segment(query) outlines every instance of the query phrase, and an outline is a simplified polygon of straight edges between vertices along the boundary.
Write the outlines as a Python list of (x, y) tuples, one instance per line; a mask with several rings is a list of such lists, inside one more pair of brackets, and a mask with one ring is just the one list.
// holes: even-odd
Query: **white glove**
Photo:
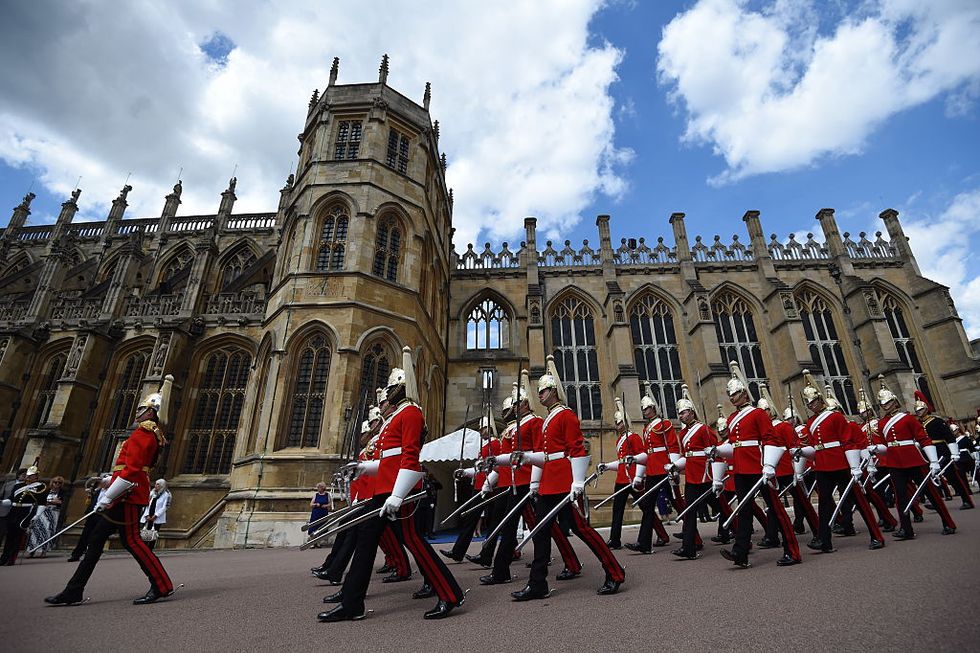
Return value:
[(771, 482), (775, 478), (776, 472), (775, 467), (768, 465), (764, 465), (762, 468), (762, 475), (766, 483)]
[(686, 458), (680, 456), (673, 464), (677, 471), (683, 471), (686, 467)]
[(929, 470), (931, 475), (937, 475), (941, 468), (938, 458), (937, 450), (935, 445), (928, 445), (923, 448), (923, 452), (928, 460), (929, 462)]
[(527, 463), (539, 467), (543, 467), (545, 463), (545, 453), (535, 451), (531, 452), (523, 452), (522, 462)]
[(720, 458), (729, 459), (733, 457), (734, 449), (731, 443), (723, 443), (715, 446), (715, 457)]
[(371, 461), (358, 461), (355, 467), (355, 476), (368, 475), (377, 475), (381, 461), (373, 460)]
[(866, 470), (870, 478), (874, 479), (877, 473), (877, 469), (875, 464), (873, 460), (867, 465)]
[(669, 463), (668, 463), (663, 466), (664, 470), (667, 474), (673, 474), (675, 471), (675, 466), (673, 462)]
[(99, 498), (96, 506), (96, 510), (101, 512), (107, 509), (118, 499), (127, 493), (135, 484), (121, 477), (116, 477), (109, 486), (104, 490)]
[(529, 486), (529, 490), (530, 494), (537, 496), (539, 493), (540, 481), (543, 474), (543, 468), (534, 465), (531, 470), (531, 474)]
[(716, 495), (720, 495), (724, 489), (724, 479), (712, 479), (712, 489)]
[(637, 490), (642, 490), (645, 485), (645, 476), (646, 466), (639, 463), (636, 467), (636, 474), (633, 481), (633, 487)]
[(863, 480), (863, 475), (862, 470), (858, 467), (853, 467), (850, 471), (855, 483), (860, 484)]
[(584, 494), (585, 480), (590, 460), (590, 456), (575, 457), (570, 459), (572, 475), (573, 480), (571, 484), (570, 495), (571, 500), (575, 501)]
[(486, 497), (491, 493), (496, 486), (499, 479), (499, 474), (495, 471), (488, 474), (481, 490), (481, 496)]
[(865, 450), (871, 455), (882, 455), (886, 453), (887, 449), (886, 445), (876, 444), (872, 444)]
[(460, 480), (464, 478), (474, 478), (476, 473), (474, 468), (461, 468), (456, 470), (455, 470), (453, 474), (456, 479)]
[(950, 451), (951, 459), (954, 461), (959, 461), (960, 457), (960, 451), (959, 447), (957, 443), (948, 443), (948, 447)]
[(599, 463), (596, 468), (597, 472), (601, 474), (607, 471), (614, 471), (618, 470), (619, 465), (619, 461), (612, 461), (607, 463), (603, 462)]
[(802, 482), (806, 471), (806, 462), (801, 459), (795, 459), (793, 463), (794, 473), (796, 482), (798, 483)]
[(413, 488), (421, 481), (424, 476), (423, 472), (403, 468), (398, 471), (391, 494), (385, 502), (381, 509), (381, 516), (394, 520), (396, 518), (404, 499)]

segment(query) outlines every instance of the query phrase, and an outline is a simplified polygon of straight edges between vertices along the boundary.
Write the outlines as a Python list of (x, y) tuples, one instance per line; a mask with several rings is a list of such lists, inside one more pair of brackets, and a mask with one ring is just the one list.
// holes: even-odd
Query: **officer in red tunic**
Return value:
[[(520, 388), (516, 384), (511, 396), (505, 398), (503, 405), (503, 418), (509, 421), (508, 427), (501, 437), (501, 452), (496, 461), (500, 475), (500, 487), (506, 489), (509, 481), (516, 487), (502, 502), (501, 516), (510, 514), (529, 492), (537, 493), (540, 483), (540, 477), (532, 485), (532, 473), (536, 468), (528, 463), (523, 464), (525, 452), (533, 451), (535, 442), (540, 442), (543, 420), (532, 412), (529, 399), (530, 382), (527, 370), (522, 370)], [(510, 569), (517, 540), (518, 517), (514, 515), (500, 530), (500, 542), (493, 560), (493, 573), (481, 577), (480, 582), (484, 585), (504, 583), (512, 579)], [(569, 580), (580, 575), (582, 566), (566, 535), (556, 520), (552, 520), (550, 534), (564, 561), (564, 568), (555, 579), (560, 581)], [(529, 500), (524, 502), (520, 513), (527, 527), (532, 529), (536, 523), (533, 506)]]
[[(815, 538), (818, 530), (817, 516), (800, 483), (796, 482), (793, 456), (785, 452), (780, 458), (776, 468), (776, 479), (780, 493), (792, 484), (792, 488), (788, 491), (794, 500), (794, 509), (801, 522), (805, 519), (808, 523)], [(790, 423), (777, 417), (779, 413), (774, 401), (765, 384), (760, 382), (760, 398), (757, 403), (757, 407), (767, 412), (772, 420), (773, 432), (777, 445), (782, 447), (788, 452), (798, 447), (797, 433)], [(778, 521), (773, 513), (767, 513), (768, 522), (765, 537), (758, 543), (761, 549), (779, 547)], [(798, 531), (794, 522), (794, 533)]]
[[(708, 451), (718, 443), (717, 434), (706, 425), (699, 421), (694, 404), (689, 395), (688, 385), (682, 384), (682, 396), (677, 402), (678, 417), (684, 426), (678, 435), (681, 457), (672, 464), (685, 474), (685, 503), (689, 506), (711, 489), (712, 485), (707, 464), (708, 458)], [(700, 557), (699, 549), (703, 548), (697, 526), (697, 511), (692, 508), (684, 515), (682, 534), (682, 546), (671, 553), (676, 556), (689, 561)]]
[(113, 534), (117, 533), (123, 546), (137, 562), (150, 582), (150, 588), (145, 595), (132, 601), (137, 605), (150, 604), (173, 594), (174, 587), (160, 560), (140, 537), (140, 515), (149, 502), (149, 492), (152, 485), (149, 472), (156, 464), (160, 451), (166, 442), (162, 428), (168, 421), (168, 403), (174, 378), (167, 374), (159, 392), (148, 395), (137, 407), (136, 416), (138, 426), (122, 445), (114, 467), (111, 482), (101, 495), (96, 506), (97, 513), (88, 519), (99, 519), (91, 534), (88, 547), (80, 564), (62, 592), (44, 599), (46, 603), (53, 605), (72, 605), (82, 602), (84, 589), (103, 552), (106, 541)]
[[(601, 596), (615, 594), (625, 579), (625, 572), (603, 539), (585, 519), (577, 507), (569, 504), (585, 499), (585, 483), (589, 462), (578, 417), (564, 402), (564, 391), (552, 356), (548, 356), (548, 372), (538, 380), (538, 395), (540, 402), (550, 411), (542, 426), (540, 442), (535, 444), (535, 451), (525, 455), (539, 470), (539, 495), (535, 504), (535, 513), (539, 523), (567, 496), (571, 499), (558, 514), (558, 519), (570, 524), (572, 531), (590, 548), (602, 565), (605, 572), (605, 581), (598, 591)], [(534, 537), (534, 556), (528, 585), (522, 590), (512, 593), (514, 600), (523, 601), (545, 598), (550, 595), (547, 580), (547, 569), (551, 554), (551, 537), (548, 529), (542, 528)]]
[(631, 485), (636, 474), (636, 464), (626, 462), (645, 451), (643, 439), (631, 430), (631, 422), (620, 398), (616, 397), (614, 420), (618, 436), (616, 447), (616, 460), (597, 464), (597, 471), (603, 473), (608, 470), (617, 472), (614, 487), (615, 496), (612, 502), (612, 517), (609, 540), (606, 542), (610, 549), (617, 550), (622, 547), (621, 534), (626, 505), (630, 498), (630, 490), (620, 491)]
[(884, 414), (880, 420), (882, 437), (886, 440), (884, 445), (873, 445), (869, 453), (880, 455), (887, 452), (888, 464), (895, 484), (896, 500), (901, 528), (893, 533), (896, 540), (907, 540), (915, 537), (911, 522), (905, 509), (910, 500), (909, 488), (912, 481), (919, 486), (925, 482), (924, 492), (928, 492), (942, 519), (944, 536), (955, 533), (956, 526), (932, 480), (941, 470), (936, 449), (921, 424), (916, 418), (900, 410), (898, 398), (886, 385), (883, 375), (879, 375), (880, 387), (877, 398)]
[[(647, 423), (644, 428), (643, 437), (645, 450), (634, 458), (637, 464), (633, 483), (636, 490), (642, 493), (650, 490), (668, 477), (664, 467), (680, 457), (676, 431), (669, 419), (660, 418), (658, 407), (647, 384), (647, 392), (641, 399), (641, 412)], [(656, 511), (657, 496), (655, 492), (646, 497), (640, 505), (642, 516), (636, 544), (626, 544), (627, 549), (646, 554), (651, 553), (653, 547), (665, 546), (669, 541), (669, 537)], [(669, 481), (660, 488), (669, 489), (672, 503), (678, 512), (684, 509), (681, 503), (674, 495), (673, 483)], [(659, 538), (654, 543), (652, 537), (655, 530)]]
[(866, 476), (865, 485), (867, 498), (876, 511), (879, 517), (879, 526), (882, 532), (893, 532), (898, 525), (898, 521), (891, 513), (887, 505), (883, 490), (879, 489), (885, 487), (885, 483), (878, 483), (891, 473), (887, 466), (886, 454), (878, 455), (871, 455), (872, 445), (885, 444), (880, 432), (880, 424), (874, 413), (873, 406), (866, 396), (863, 388), (859, 386), (859, 399), (857, 405), (858, 412), (863, 422), (860, 426), (861, 440), (865, 447), (861, 452), (862, 460), (866, 461)]
[(436, 606), (422, 615), (426, 619), (442, 619), (463, 603), (464, 594), (452, 575), (424, 538), (414, 516), (414, 505), (401, 506), (408, 495), (419, 491), (424, 474), (419, 463), (419, 455), (425, 435), (424, 416), (416, 400), (418, 396), (410, 348), (406, 346), (403, 350), (403, 369), (394, 368), (388, 378), (388, 400), (397, 407), (380, 431), (377, 447), (379, 456), (373, 497), (368, 501), (367, 510), (380, 510), (380, 517), (363, 522), (354, 528), (355, 554), (343, 585), (341, 603), (333, 609), (319, 614), (318, 619), (324, 623), (364, 619), (364, 600), (372, 574), (372, 567), (382, 532), (386, 525), (398, 530), (426, 580), (439, 598)]
[(945, 474), (946, 479), (960, 497), (962, 501), (961, 510), (974, 509), (974, 503), (972, 493), (959, 467), (955, 463), (960, 460), (960, 451), (954, 434), (947, 421), (936, 415), (932, 405), (921, 391), (916, 390), (915, 394), (916, 400), (914, 406), (915, 412), (922, 424), (928, 436), (936, 447), (940, 463), (944, 468), (951, 459), (954, 464), (947, 467)]
[[(759, 491), (771, 512), (776, 516), (783, 541), (784, 555), (776, 563), (780, 566), (789, 566), (801, 563), (799, 547), (790, 520), (773, 484), (776, 474), (776, 467), (783, 453), (775, 438), (770, 417), (766, 412), (752, 406), (747, 384), (736, 362), (731, 361), (732, 375), (726, 387), (731, 403), (737, 409), (727, 417), (728, 442), (717, 446), (713, 453), (732, 460), (736, 493), (740, 502), (749, 501), (754, 503), (754, 497), (748, 494), (760, 479), (764, 479)], [(751, 520), (746, 513), (737, 523), (734, 546), (731, 551), (723, 550), (721, 555), (738, 567), (745, 568), (751, 566), (747, 557), (751, 542)]]

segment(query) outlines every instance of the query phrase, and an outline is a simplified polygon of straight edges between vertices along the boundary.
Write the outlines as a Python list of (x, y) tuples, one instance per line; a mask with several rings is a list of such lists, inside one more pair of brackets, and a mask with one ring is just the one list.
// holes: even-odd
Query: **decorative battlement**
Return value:
[(790, 233), (786, 244), (779, 242), (775, 233), (770, 236), (770, 242), (767, 247), (771, 257), (774, 261), (791, 260), (809, 260), (830, 259), (830, 254), (825, 245), (816, 241), (813, 233), (808, 233), (806, 243), (799, 243), (796, 239), (796, 234)]
[(715, 235), (713, 243), (710, 247), (704, 244), (700, 235), (695, 238), (695, 245), (691, 247), (692, 258), (695, 262), (710, 263), (749, 261), (753, 260), (752, 252), (739, 242), (739, 235), (732, 235), (732, 246), (722, 244), (720, 235)]

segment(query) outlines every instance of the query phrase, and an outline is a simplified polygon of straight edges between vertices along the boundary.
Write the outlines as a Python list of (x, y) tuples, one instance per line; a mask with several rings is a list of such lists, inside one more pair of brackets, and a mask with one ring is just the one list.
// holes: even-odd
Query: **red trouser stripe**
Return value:
[(573, 527), (576, 533), (586, 544), (601, 563), (607, 576), (615, 582), (622, 582), (626, 579), (624, 570), (598, 533), (582, 516), (579, 511), (572, 507), (570, 507), (573, 519)]
[(880, 519), (890, 526), (894, 528), (898, 523), (896, 519), (891, 513), (881, 495), (876, 490), (869, 490), (867, 494), (869, 500), (877, 512)]
[[(552, 538), (559, 551), (564, 563), (565, 567), (574, 573), (580, 573), (582, 566), (570, 542), (562, 530), (557, 520), (553, 520), (549, 530)], [(529, 528), (533, 529), (537, 522), (533, 509), (529, 503), (525, 503), (523, 510), (523, 516), (526, 524)]]
[(793, 496), (794, 500), (794, 508), (802, 507), (805, 519), (813, 535), (816, 536), (818, 532), (818, 519), (812, 503), (807, 496), (800, 484), (796, 484), (790, 492)]
[(951, 468), (956, 480), (956, 484), (960, 486), (958, 490), (961, 494), (964, 503), (974, 508), (975, 506), (972, 496), (972, 491), (964, 475), (958, 465), (954, 463), (954, 464)]
[[(778, 496), (778, 490), (767, 483), (763, 488), (768, 492), (769, 502), (779, 524), (783, 539), (784, 545), (784, 549), (794, 560), (801, 561), (801, 556), (798, 542), (790, 519), (786, 510)], [(753, 500), (753, 507), (759, 506)]]
[(858, 509), (870, 532), (872, 538), (883, 542), (883, 537), (874, 515), (867, 497), (864, 492), (856, 488), (853, 491), (856, 504)]
[[(687, 508), (687, 504), (685, 498), (672, 488), (671, 502), (678, 515), (681, 513)], [(703, 542), (698, 531), (696, 531), (695, 542), (696, 546), (703, 546)]]
[(397, 538), (390, 525), (386, 525), (382, 532), (379, 542), (379, 546), (385, 554), (387, 563), (395, 568), (397, 575), (402, 576), (410, 576), (411, 570), (406, 553), (399, 543)]
[(412, 554), (427, 581), (432, 584), (433, 588), (440, 599), (449, 602), (459, 602), (462, 598), (455, 595), (448, 581), (430, 554), (431, 550), (421, 539), (416, 528), (413, 506), (410, 513), (406, 508), (402, 508), (401, 527), (406, 546)]
[(166, 594), (173, 590), (172, 582), (159, 559), (139, 536), (139, 520), (141, 512), (140, 507), (133, 504), (124, 504), (124, 522), (118, 529), (124, 546), (136, 560), (147, 575), (158, 592)]
[(926, 492), (928, 492), (934, 505), (941, 517), (944, 526), (956, 529), (956, 524), (952, 519), (943, 499), (935, 485), (934, 486), (930, 480), (926, 479), (922, 482), (927, 483)]

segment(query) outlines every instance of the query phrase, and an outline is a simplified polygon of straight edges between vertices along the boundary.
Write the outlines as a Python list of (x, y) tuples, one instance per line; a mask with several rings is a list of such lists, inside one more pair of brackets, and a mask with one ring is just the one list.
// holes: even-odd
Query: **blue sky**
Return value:
[(760, 209), (766, 234), (807, 233), (819, 208), (834, 207), (842, 232), (881, 230), (878, 212), (897, 208), (925, 275), (950, 286), (971, 337), (980, 337), (980, 273), (973, 253), (980, 244), (980, 4), (970, 0), (885, 0), (817, 2), (813, 0), (702, 0), (682, 2), (555, 0), (536, 2), (436, 2), (422, 15), (413, 3), (338, 2), (299, 8), (264, 1), (243, 12), (234, 4), (141, 0), (118, 8), (87, 0), (71, 5), (42, 0), (12, 5), (0, 32), (0, 193), (7, 203), (0, 225), (30, 187), (37, 194), (30, 223), (51, 222), (80, 175), (83, 192), (79, 220), (101, 220), (129, 174), (131, 185), (129, 217), (157, 215), (181, 168), (185, 195), (179, 214), (213, 213), (233, 171), (239, 179), (237, 212), (275, 209), (283, 180), (296, 160), (296, 140), (311, 91), (324, 86), (332, 57), (341, 56), (340, 84), (375, 80), (381, 53), (391, 55), (390, 85), (420, 102), (425, 81), (433, 82), (432, 116), (439, 120), (456, 199), (457, 251), (470, 242), (520, 241), (524, 216), (538, 216), (540, 238), (596, 243), (595, 214), (611, 213), (613, 237), (673, 238), (666, 218), (675, 210), (687, 213), (689, 235), (745, 237), (741, 216), (748, 209)]

